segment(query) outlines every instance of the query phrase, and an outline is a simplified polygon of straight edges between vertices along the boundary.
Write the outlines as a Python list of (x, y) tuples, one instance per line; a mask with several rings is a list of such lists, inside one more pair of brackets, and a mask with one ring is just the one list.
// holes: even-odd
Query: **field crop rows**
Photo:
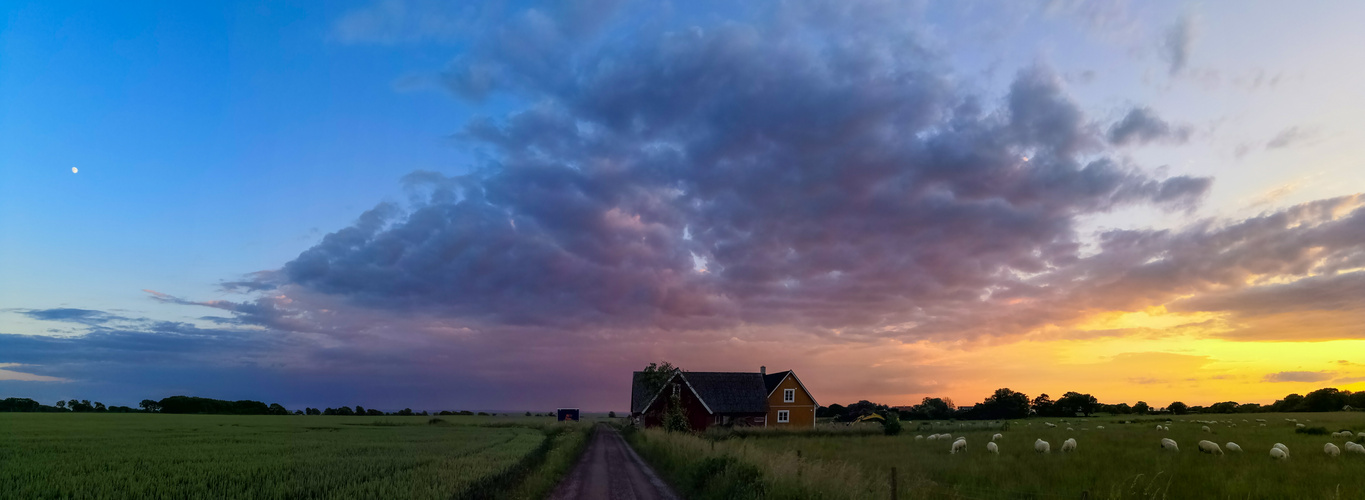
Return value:
[(547, 441), (542, 431), (523, 427), (480, 427), (439, 422), (429, 426), (427, 417), (352, 417), (63, 414), (0, 414), (0, 498), (396, 498), (453, 498), (475, 495), (501, 474), (509, 472)]
[[(761, 469), (768, 498), (891, 498), (890, 469), (896, 468), (898, 497), (902, 499), (1139, 499), (1365, 499), (1365, 455), (1347, 454), (1334, 458), (1323, 453), (1325, 442), (1342, 446), (1346, 439), (1298, 433), (1284, 418), (1295, 418), (1312, 426), (1365, 431), (1365, 413), (1251, 414), (1178, 416), (1167, 431), (1157, 431), (1155, 419), (1124, 425), (1125, 416), (1081, 419), (1034, 419), (1010, 422), (1009, 430), (980, 423), (933, 422), (932, 430), (916, 430), (920, 422), (908, 424), (901, 435), (892, 437), (827, 428), (813, 437), (791, 432), (747, 433), (746, 437), (716, 440), (644, 431), (633, 440), (645, 456), (671, 470), (687, 470), (680, 462), (727, 454)], [(1201, 440), (1238, 443), (1245, 451), (1218, 456), (1199, 453), (1196, 443)], [(932, 441), (914, 439), (932, 433), (946, 433), (967, 438), (967, 452), (950, 455), (951, 439)], [(1271, 460), (1268, 449), (1276, 442), (1286, 444), (1292, 452), (1288, 461)], [(1158, 445), (1162, 437), (1174, 438), (1180, 445), (1179, 453), (1163, 452)], [(987, 453), (986, 446), (995, 432), (1002, 433), (999, 456)], [(1038, 437), (1051, 443), (1051, 454), (1039, 455), (1032, 446)], [(1232, 420), (1238, 425), (1212, 424), (1208, 433), (1195, 420)], [(1067, 437), (1079, 441), (1076, 453), (1058, 452)], [(1045, 420), (1059, 425), (1054, 429), (1044, 425)], [(1261, 428), (1255, 418), (1268, 420)]]

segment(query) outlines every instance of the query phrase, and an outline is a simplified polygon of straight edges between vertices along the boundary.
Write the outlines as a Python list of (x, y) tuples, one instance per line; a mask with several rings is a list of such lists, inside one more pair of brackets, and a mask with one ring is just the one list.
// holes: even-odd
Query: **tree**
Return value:
[(1131, 414), (1134, 410), (1126, 403), (1120, 403), (1112, 406), (1111, 413), (1118, 414)]
[(1238, 403), (1231, 401), (1226, 401), (1213, 404), (1207, 409), (1212, 413), (1231, 413), (1235, 412), (1238, 406)]
[(847, 414), (848, 410), (842, 405), (836, 404), (832, 404), (827, 407), (821, 407), (817, 409), (817, 417), (828, 417), (837, 420), (842, 420)]
[(66, 409), (66, 402), (64, 401), (57, 401), (55, 405), (58, 408), (64, 410)]
[(981, 404), (979, 418), (988, 419), (1001, 419), (1024, 418), (1028, 416), (1029, 412), (1030, 401), (1027, 395), (1004, 388), (997, 390)]
[(155, 412), (160, 411), (161, 407), (159, 402), (153, 400), (147, 399), (143, 399), (139, 404), (139, 408), (146, 412)]
[(366, 410), (361, 406), (357, 404), (354, 411), (356, 415), (358, 415), (363, 416), (367, 414)]
[(643, 370), (642, 383), (650, 395), (657, 394), (674, 374), (683, 370), (666, 361), (658, 363), (651, 363)]
[(343, 406), (336, 409), (336, 415), (345, 416), (352, 416), (355, 414), (351, 407)]
[(284, 407), (277, 403), (272, 403), (268, 408), (268, 414), (273, 415), (289, 415), (290, 412)]
[(683, 406), (680, 395), (675, 393), (670, 397), (669, 406), (664, 414), (662, 425), (665, 431), (672, 432), (686, 432), (690, 431), (690, 425), (687, 417), (686, 410)]
[(1348, 393), (1343, 393), (1339, 390), (1335, 388), (1324, 388), (1308, 393), (1303, 400), (1303, 405), (1306, 411), (1318, 412), (1339, 411), (1348, 404)]
[(95, 402), (94, 405), (94, 411), (100, 412), (104, 412), (108, 410), (107, 409), (105, 405), (101, 402)]
[(616, 415), (614, 411), (609, 411), (608, 418), (616, 418)]
[(902, 425), (899, 420), (898, 412), (894, 411), (887, 411), (883, 420), (884, 434), (888, 436), (894, 436), (899, 434), (902, 429)]
[(1044, 393), (1033, 399), (1032, 404), (1032, 410), (1039, 416), (1051, 416), (1053, 413), (1055, 404), (1046, 393)]
[(1151, 411), (1151, 407), (1144, 401), (1138, 401), (1133, 407), (1133, 412), (1140, 415), (1144, 415)]
[(293, 413), (293, 415), (300, 416), (305, 415), (304, 411), (302, 410), (295, 410)]
[(916, 412), (924, 415), (930, 419), (947, 419), (952, 417), (956, 407), (950, 398), (935, 398), (923, 397), (921, 404), (916, 406)]
[(1068, 392), (1056, 401), (1055, 405), (1058, 413), (1063, 416), (1073, 416), (1077, 413), (1081, 413), (1089, 417), (1094, 411), (1098, 403), (1097, 399), (1091, 395), (1074, 392)]
[(1185, 414), (1188, 410), (1188, 406), (1182, 402), (1177, 401), (1172, 403), (1167, 406), (1167, 410), (1176, 415), (1181, 415)]
[[(396, 413), (398, 414), (396, 415), (403, 416), (412, 416), (414, 415), (414, 411), (409, 408), (405, 408)], [(481, 416), (485, 413), (480, 412)]]
[(1358, 391), (1347, 396), (1348, 404), (1357, 410), (1365, 410), (1365, 391)]
[(1276, 412), (1287, 412), (1306, 411), (1304, 405), (1304, 396), (1297, 394), (1289, 394), (1284, 399), (1273, 402), (1271, 411)]
[(533, 416), (532, 415), (532, 413), (528, 411), (527, 411), (524, 416), (529, 417)]

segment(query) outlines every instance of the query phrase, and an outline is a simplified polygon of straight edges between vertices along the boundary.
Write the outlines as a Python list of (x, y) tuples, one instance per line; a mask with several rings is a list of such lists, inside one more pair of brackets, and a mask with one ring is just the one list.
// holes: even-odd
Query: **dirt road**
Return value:
[(549, 498), (555, 500), (587, 499), (620, 500), (677, 500), (678, 498), (672, 491), (634, 451), (614, 428), (600, 423), (578, 463), (553, 491)]

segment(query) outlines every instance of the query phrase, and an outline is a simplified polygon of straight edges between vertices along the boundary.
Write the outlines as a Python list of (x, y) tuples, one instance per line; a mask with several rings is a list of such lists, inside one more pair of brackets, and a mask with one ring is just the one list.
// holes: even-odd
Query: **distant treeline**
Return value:
[(271, 404), (250, 400), (231, 401), (187, 396), (171, 396), (158, 401), (147, 399), (143, 400), (137, 409), (125, 406), (106, 407), (103, 403), (80, 400), (59, 401), (50, 406), (28, 398), (9, 398), (0, 400), (0, 412), (79, 412), (203, 414), (238, 415), (318, 415), (361, 416), (426, 416), (434, 414), (444, 416), (490, 416), (485, 412), (459, 411), (441, 411), (436, 413), (416, 412), (409, 408), (394, 412), (385, 412), (360, 406), (319, 409), (311, 408), (291, 411), (277, 403)]
[(893, 407), (864, 400), (846, 406), (837, 404), (818, 408), (817, 417), (830, 417), (838, 421), (851, 421), (871, 413), (885, 414), (894, 411), (901, 420), (993, 420), (1023, 418), (1031, 416), (1056, 417), (1089, 416), (1095, 413), (1105, 413), (1119, 415), (1231, 413), (1287, 412), (1319, 412), (1365, 410), (1365, 391), (1355, 392), (1333, 388), (1323, 388), (1304, 395), (1290, 394), (1270, 405), (1251, 403), (1242, 404), (1232, 401), (1221, 402), (1206, 406), (1190, 406), (1178, 400), (1158, 409), (1143, 401), (1130, 405), (1126, 403), (1102, 404), (1092, 395), (1070, 391), (1054, 401), (1046, 393), (1030, 399), (1027, 395), (1002, 387), (980, 404), (957, 407), (950, 398), (924, 398), (918, 405)]

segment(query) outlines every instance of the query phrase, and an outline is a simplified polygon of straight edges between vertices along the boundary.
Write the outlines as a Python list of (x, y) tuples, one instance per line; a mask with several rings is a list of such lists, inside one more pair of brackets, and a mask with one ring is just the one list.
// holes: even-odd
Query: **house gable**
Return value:
[[(770, 405), (789, 405), (794, 404), (819, 406), (817, 402), (792, 370), (767, 376), (768, 400)], [(795, 389), (795, 402), (790, 403), (784, 402), (783, 391), (787, 389)]]

